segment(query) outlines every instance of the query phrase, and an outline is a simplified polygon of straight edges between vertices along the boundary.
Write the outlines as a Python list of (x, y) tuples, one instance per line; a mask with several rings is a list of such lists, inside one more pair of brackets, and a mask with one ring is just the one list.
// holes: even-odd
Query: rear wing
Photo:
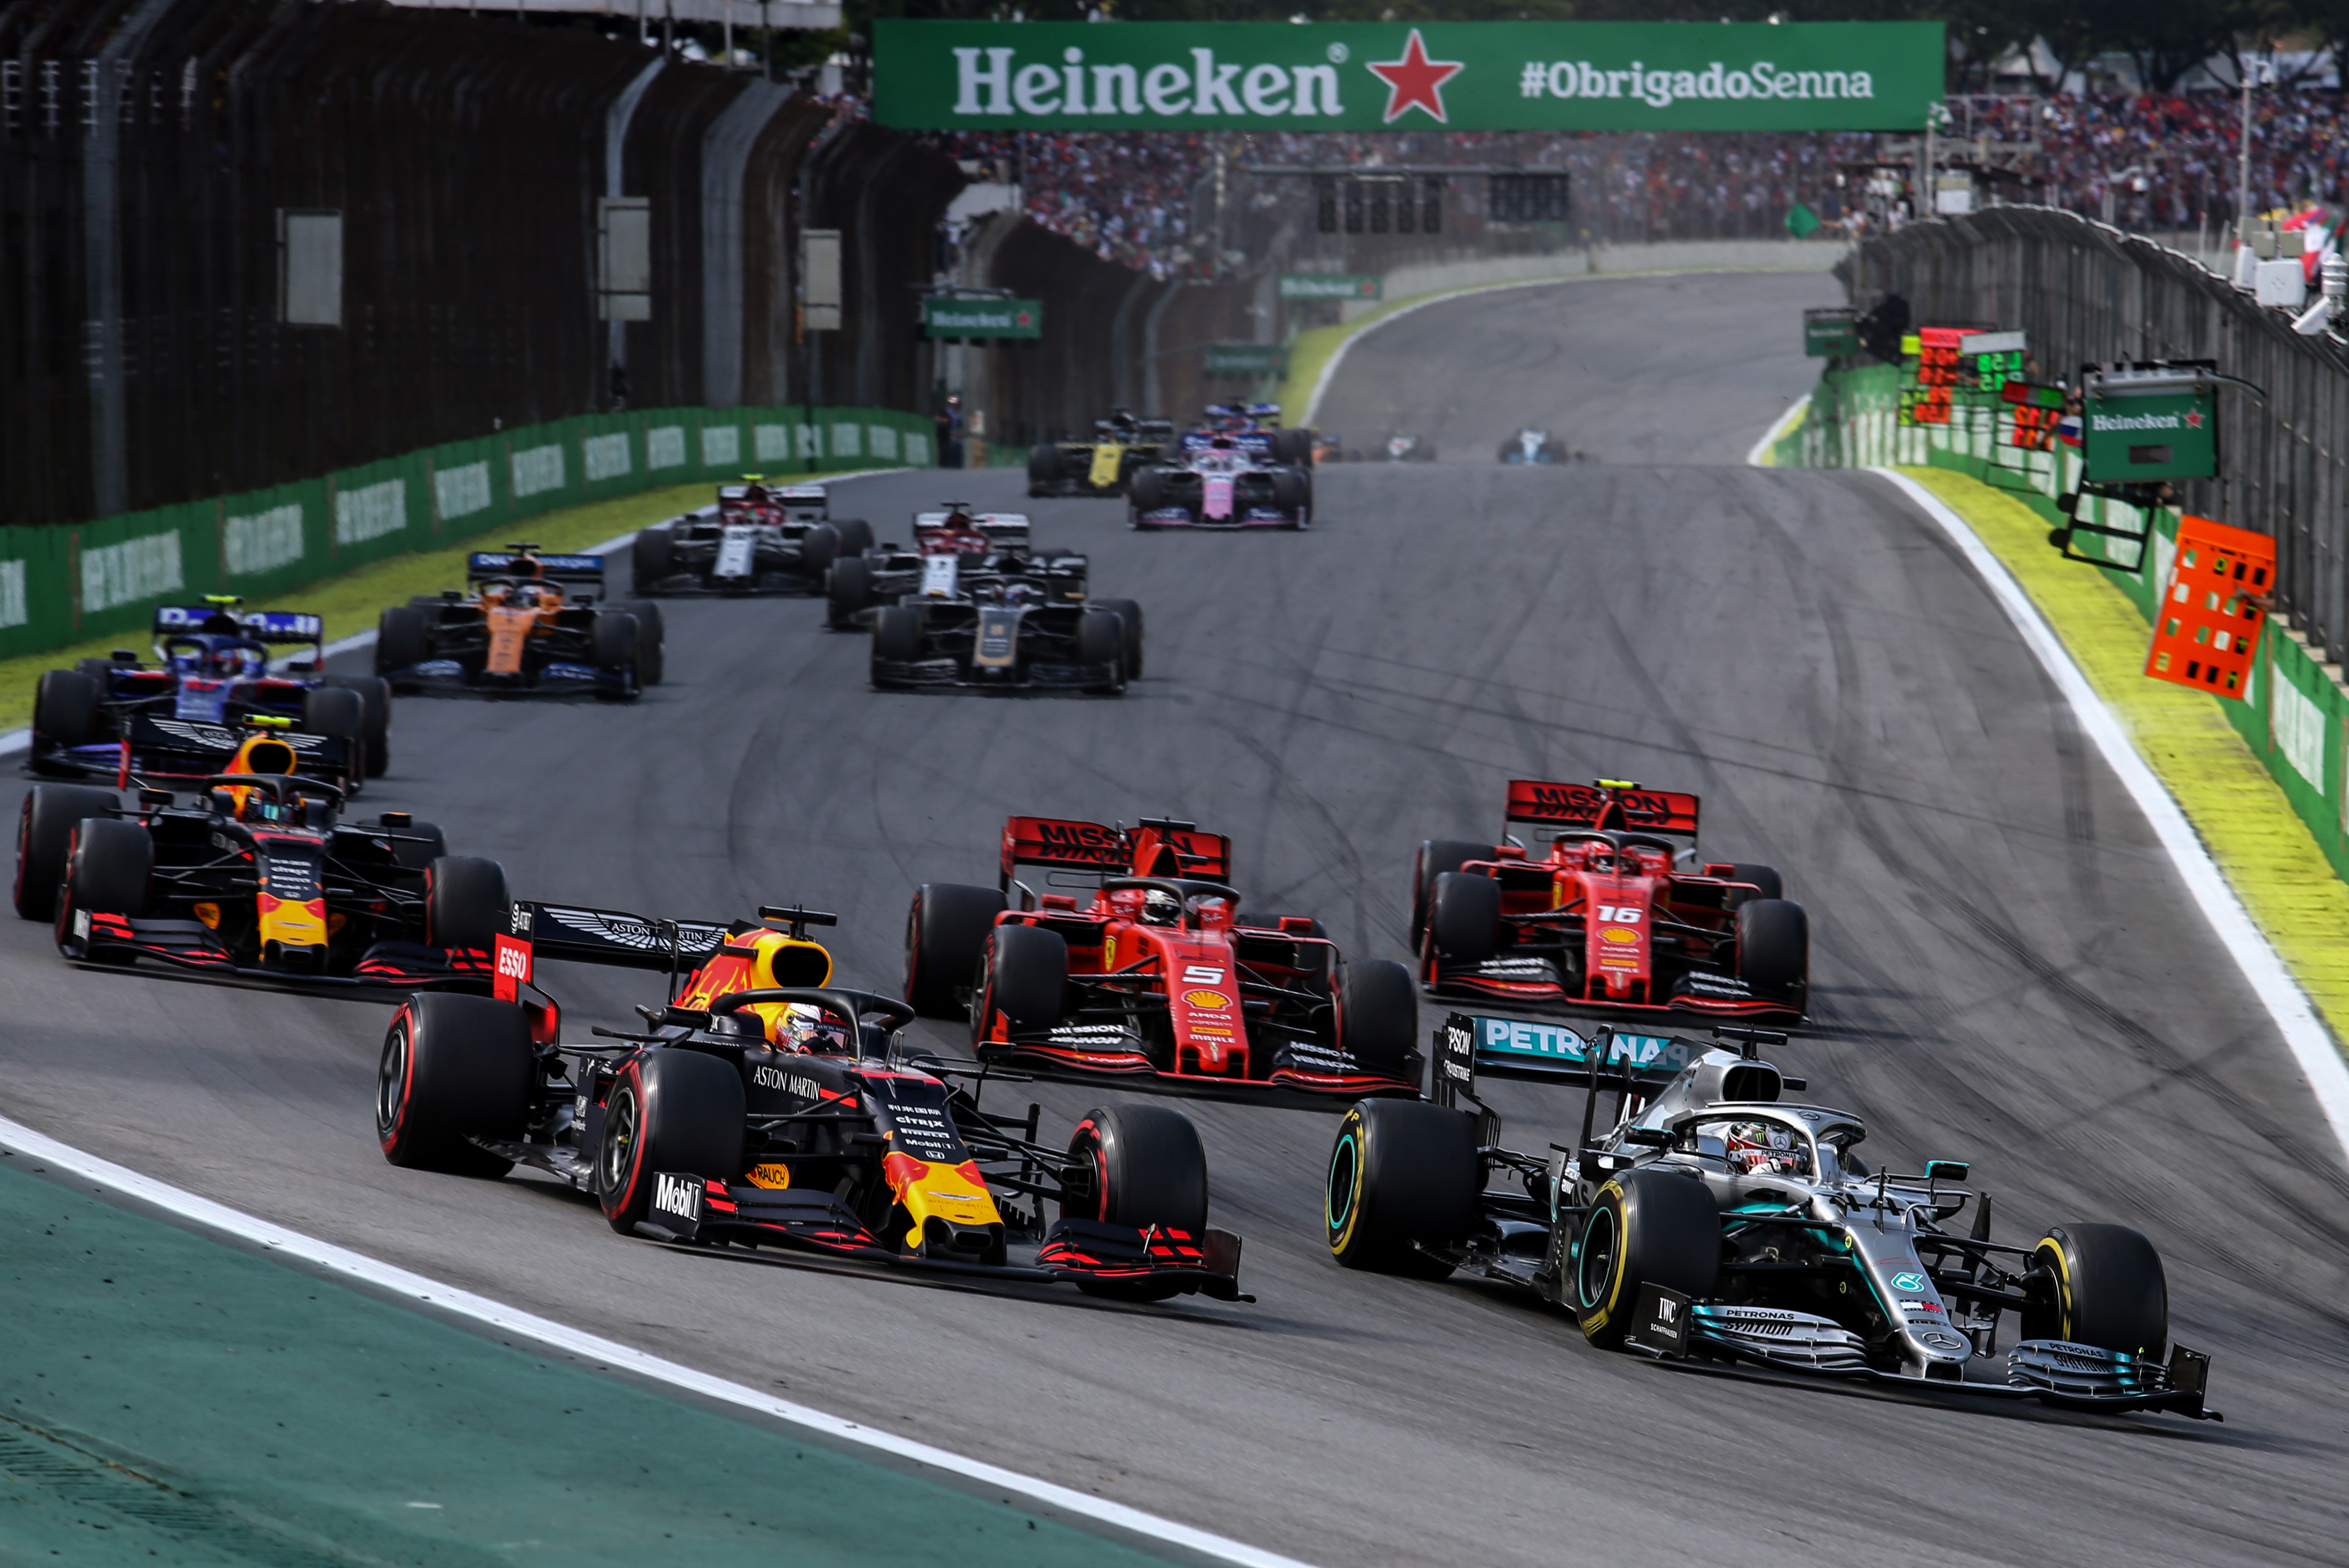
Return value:
[(205, 632), (239, 635), (264, 644), (313, 643), (323, 641), (323, 618), (319, 616), (289, 612), (243, 612), (214, 606), (160, 607), (154, 613), (152, 627), (155, 637)]
[[(542, 555), (535, 557), (542, 579), (563, 585), (591, 587), (601, 596), (605, 585), (605, 557), (599, 555)], [(467, 557), (466, 576), (469, 585), (513, 574), (514, 564), (523, 556), (514, 552), (474, 552)]]
[[(134, 771), (178, 771), (165, 767), (168, 763), (186, 760), (191, 773), (219, 774), (252, 733), (239, 726), (147, 712), (133, 713), (127, 736)], [(330, 775), (345, 768), (348, 743), (345, 739), (290, 728), (273, 730), (271, 735), (295, 753), (295, 774), (315, 777), (322, 768)]]
[(1147, 818), (1131, 829), (1076, 820), (1016, 816), (1007, 820), (1001, 848), (1000, 885), (1008, 889), (1019, 867), (1029, 867), (1081, 870), (1101, 877), (1150, 875), (1226, 881), (1230, 874), (1230, 840), (1225, 836), (1199, 831), (1194, 824)]
[(704, 963), (729, 940), (730, 927), (716, 922), (667, 919), (619, 911), (516, 899), (511, 907), (509, 931), (498, 937), (498, 982), (529, 981), (534, 957), (682, 974)]
[(1477, 1075), (1583, 1085), (1651, 1091), (1667, 1083), (1711, 1047), (1671, 1036), (1635, 1033), (1602, 1026), (1588, 1036), (1563, 1023), (1497, 1018), (1454, 1012), (1433, 1032), (1432, 1100), (1449, 1106), (1462, 1096), (1474, 1097)]
[(1694, 836), (1698, 831), (1699, 798), (1693, 794), (1640, 789), (1637, 784), (1601, 780), (1590, 785), (1513, 779), (1508, 785), (1506, 820), (1566, 827), (1630, 830)]
[[(1030, 519), (1027, 514), (1013, 513), (969, 513), (969, 516), (975, 527), (995, 544), (1011, 544), (1025, 547), (1030, 541)], [(943, 529), (952, 514), (947, 511), (926, 511), (915, 514), (914, 527), (917, 536)]]

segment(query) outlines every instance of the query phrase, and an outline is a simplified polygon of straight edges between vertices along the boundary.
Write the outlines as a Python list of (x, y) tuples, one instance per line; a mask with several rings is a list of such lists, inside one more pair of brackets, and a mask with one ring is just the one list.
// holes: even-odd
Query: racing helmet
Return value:
[(778, 1049), (806, 1054), (841, 1054), (853, 1053), (854, 1040), (850, 1026), (818, 1005), (794, 1002), (787, 1005), (775, 1015), (773, 1022), (774, 1043)]
[(1807, 1156), (1795, 1134), (1789, 1128), (1773, 1122), (1747, 1121), (1730, 1124), (1724, 1130), (1725, 1157), (1731, 1170), (1744, 1174), (1807, 1176)]
[(222, 679), (235, 679), (253, 672), (252, 666), (255, 662), (251, 649), (235, 644), (215, 647), (206, 658), (204, 673)]
[(1175, 925), (1180, 923), (1183, 908), (1182, 899), (1165, 889), (1154, 888), (1145, 891), (1139, 917), (1145, 923), (1156, 925)]

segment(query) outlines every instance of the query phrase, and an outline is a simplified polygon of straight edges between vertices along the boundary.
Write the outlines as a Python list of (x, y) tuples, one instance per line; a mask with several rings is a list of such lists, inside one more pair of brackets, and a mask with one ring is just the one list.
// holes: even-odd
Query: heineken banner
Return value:
[(947, 22), (874, 19), (874, 119), (905, 130), (1882, 130), (1922, 129), (1930, 106), (1942, 98), (1944, 33), (1940, 22), (1750, 24), (1483, 22), (1278, 24)]
[(990, 337), (1031, 338), (1040, 337), (1041, 306), (1039, 300), (960, 296), (932, 296), (923, 299), (923, 327), (930, 337)]
[(1278, 297), (1286, 301), (1318, 300), (1359, 300), (1376, 301), (1381, 298), (1382, 279), (1377, 275), (1282, 274), (1278, 276)]

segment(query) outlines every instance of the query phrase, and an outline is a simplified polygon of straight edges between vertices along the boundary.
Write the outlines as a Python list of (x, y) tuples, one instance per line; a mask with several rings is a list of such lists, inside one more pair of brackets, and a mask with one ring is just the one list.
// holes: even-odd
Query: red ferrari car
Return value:
[[(1407, 966), (1390, 961), (1343, 961), (1315, 919), (1241, 913), (1241, 895), (1229, 885), (1230, 840), (1185, 822), (1147, 818), (1132, 826), (1016, 816), (1005, 826), (999, 888), (929, 883), (916, 891), (906, 930), (906, 1000), (934, 1017), (968, 1012), (979, 1059), (1080, 1075), (1120, 1075), (1203, 1089), (1290, 1089), (1350, 1096), (1418, 1094), (1423, 1075), (1413, 985)], [(1018, 876), (1025, 867), (1041, 868), (1043, 885), (1079, 892), (1040, 891)]]
[(1807, 919), (1803, 906), (1783, 898), (1780, 874), (1767, 866), (1695, 860), (1699, 797), (1607, 779), (1589, 785), (1517, 780), (1509, 783), (1506, 820), (1547, 830), (1548, 844), (1530, 848), (1512, 833), (1504, 846), (1435, 839), (1421, 843), (1414, 873), (1413, 937), (1421, 956), (1421, 979), (1432, 993), (1496, 997), (1610, 1010), (1692, 1012), (1799, 1021), (1806, 1009), (1808, 959)]

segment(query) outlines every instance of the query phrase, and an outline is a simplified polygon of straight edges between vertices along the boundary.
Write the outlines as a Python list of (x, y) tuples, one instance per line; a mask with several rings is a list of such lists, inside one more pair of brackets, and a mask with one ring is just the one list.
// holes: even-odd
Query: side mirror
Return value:
[(1967, 1161), (1930, 1160), (1926, 1163), (1925, 1174), (1929, 1181), (1946, 1180), (1961, 1182), (1968, 1179), (1970, 1165)]
[(1672, 1134), (1667, 1129), (1639, 1127), (1632, 1127), (1625, 1130), (1620, 1140), (1625, 1145), (1636, 1147), (1662, 1148), (1671, 1147), (1675, 1140)]

